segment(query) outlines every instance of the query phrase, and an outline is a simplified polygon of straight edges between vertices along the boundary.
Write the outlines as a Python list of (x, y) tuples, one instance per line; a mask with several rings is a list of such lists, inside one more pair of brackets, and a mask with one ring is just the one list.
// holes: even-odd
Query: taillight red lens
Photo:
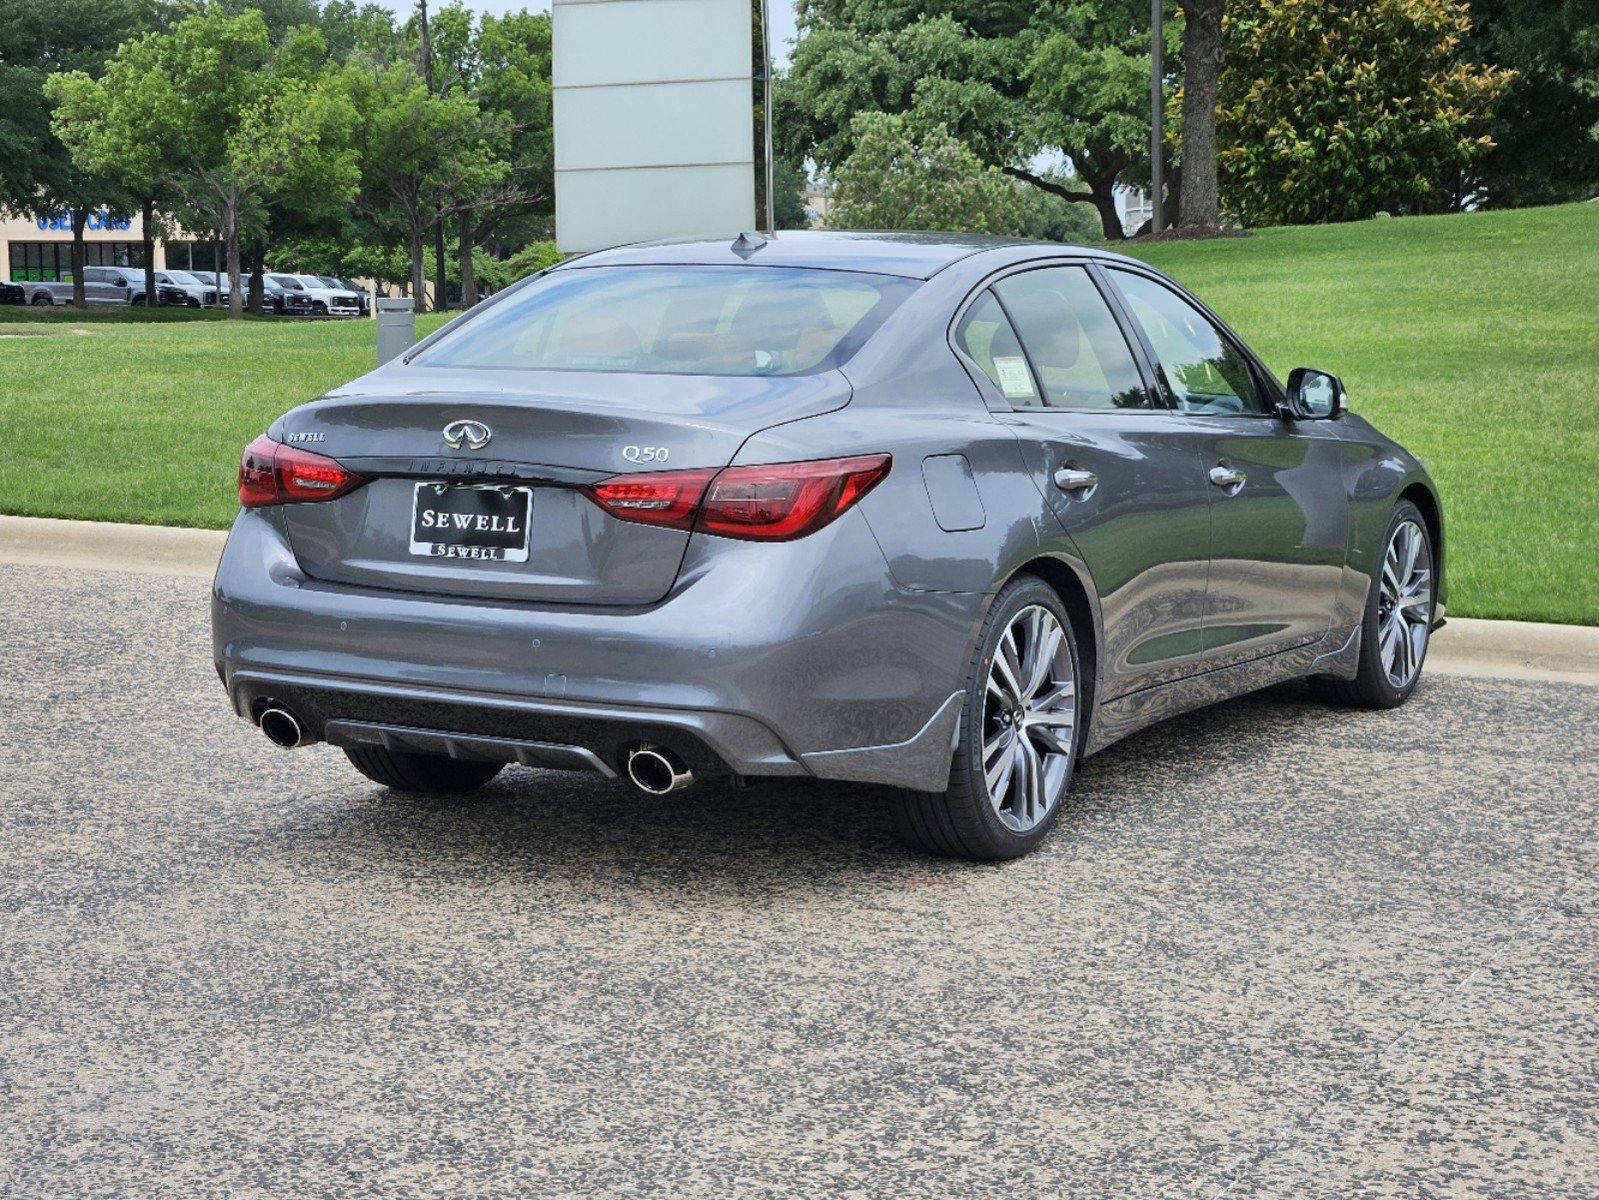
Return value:
[(882, 454), (836, 459), (707, 470), (659, 472), (615, 477), (584, 489), (606, 511), (620, 519), (752, 540), (793, 540), (823, 528), (857, 502), (889, 472), (892, 456)]
[(263, 435), (251, 443), (244, 452), (239, 471), (239, 497), (241, 505), (249, 507), (328, 500), (344, 494), (365, 482), (365, 477), (348, 470), (334, 459), (278, 443)]
[(686, 530), (693, 526), (699, 503), (706, 486), (717, 473), (715, 469), (701, 469), (616, 476), (585, 488), (586, 494), (604, 510), (619, 519)]

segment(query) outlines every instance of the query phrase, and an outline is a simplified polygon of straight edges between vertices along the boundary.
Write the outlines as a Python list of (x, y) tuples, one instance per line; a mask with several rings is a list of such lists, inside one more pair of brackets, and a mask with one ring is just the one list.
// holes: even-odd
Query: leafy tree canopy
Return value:
[(985, 163), (941, 126), (917, 130), (905, 116), (865, 112), (852, 122), (851, 139), (855, 147), (834, 172), (830, 224), (862, 229), (919, 229), (1003, 234), (1021, 233), (1028, 210), (1017, 183)]
[[(778, 91), (778, 122), (784, 154), (796, 159), (808, 156), (829, 170), (853, 151), (856, 115), (875, 111), (901, 115), (915, 133), (941, 126), (984, 161), (1044, 190), (1058, 191), (1058, 183), (1032, 171), (1027, 164), (1042, 152), (1068, 155), (1100, 214), (1105, 237), (1121, 236), (1111, 191), (1118, 182), (1141, 184), (1147, 178), (1149, 15), (1148, 0), (1056, 0), (1052, 3), (937, 0), (810, 0), (801, 9), (801, 32), (786, 86)], [(1180, 25), (1174, 14), (1167, 26), (1167, 61), (1175, 65)]]
[(1393, 214), (1446, 211), (1461, 200), (1467, 170), (1493, 147), (1486, 118), (1509, 81), (1509, 73), (1468, 62), (1462, 47), (1470, 26), (1465, 0), (1348, 0), (1333, 6), (1322, 0), (1237, 0), (1229, 6), (1219, 108), (1220, 160), (1226, 204), (1248, 224), (1305, 223), (1361, 219), (1383, 210)]
[(1471, 0), (1472, 31), (1466, 42), (1473, 57), (1516, 72), (1489, 125), (1495, 145), (1473, 170), (1488, 205), (1506, 207), (1592, 198), (1599, 193), (1599, 0)]

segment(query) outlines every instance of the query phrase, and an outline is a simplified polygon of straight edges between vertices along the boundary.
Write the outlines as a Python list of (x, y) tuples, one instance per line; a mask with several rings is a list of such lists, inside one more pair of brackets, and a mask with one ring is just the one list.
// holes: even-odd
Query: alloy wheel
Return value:
[(1011, 619), (1000, 639), (986, 683), (983, 728), (983, 766), (989, 802), (1002, 822), (1013, 831), (1023, 834), (1038, 825), (1056, 807), (1069, 781), (1075, 746), (1077, 700), (1071, 650), (1061, 623), (1053, 613), (1039, 605), (1029, 605)]
[(1431, 561), (1426, 534), (1414, 520), (1404, 520), (1395, 529), (1384, 555), (1378, 605), (1379, 656), (1383, 671), (1392, 687), (1403, 690), (1414, 680), (1420, 669), (1430, 632), (1433, 604)]

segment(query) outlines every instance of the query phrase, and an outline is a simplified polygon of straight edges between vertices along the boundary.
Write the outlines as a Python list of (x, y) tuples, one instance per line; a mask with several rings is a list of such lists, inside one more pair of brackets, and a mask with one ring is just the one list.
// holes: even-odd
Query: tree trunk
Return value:
[(410, 259), (411, 273), (410, 285), (414, 299), (414, 311), (418, 313), (427, 312), (427, 300), (423, 240), (424, 228), (413, 225), (408, 238), (408, 250)]
[(1181, 139), (1183, 164), (1178, 218), (1179, 228), (1188, 231), (1212, 230), (1219, 226), (1218, 173), (1216, 115), (1219, 76), (1223, 59), (1222, 20), (1223, 0), (1183, 0), (1185, 22), (1182, 37), (1184, 81)]
[(463, 210), (459, 215), (459, 260), (461, 283), (461, 308), (468, 309), (477, 303), (477, 296), (473, 258), (474, 243), (471, 213)]
[(142, 248), (144, 263), (145, 307), (154, 308), (159, 305), (159, 296), (155, 278), (154, 255), (154, 237), (152, 229), (155, 208), (154, 201), (148, 199), (144, 202), (142, 216)]
[(253, 317), (263, 315), (264, 293), (264, 246), (258, 242), (251, 249), (251, 269), (249, 283), (248, 310)]
[(446, 274), (444, 220), (441, 215), (434, 223), (435, 244), (434, 248), (436, 283), (433, 309), (442, 311), (448, 308)]
[(236, 231), (227, 238), (226, 247), (227, 273), (229, 285), (228, 312), (229, 319), (237, 319), (243, 315), (243, 301), (241, 261), (239, 242)]
[[(223, 276), (223, 251), (222, 240), (220, 236), (213, 243), (213, 249), (211, 270), (217, 281), (215, 306), (220, 309), (222, 305), (222, 290), (221, 283)], [(230, 289), (229, 303), (230, 311), (230, 317), (237, 315), (231, 311), (233, 290)]]
[(86, 307), (86, 296), (84, 278), (86, 266), (86, 250), (84, 235), (88, 214), (86, 210), (80, 208), (72, 210), (72, 245), (70, 255), (72, 275), (72, 304), (80, 309)]
[(1051, 180), (1034, 174), (1026, 170), (1010, 166), (1002, 167), (1003, 172), (1049, 193), (1074, 202), (1087, 202), (1094, 206), (1100, 217), (1104, 236), (1108, 240), (1123, 240), (1125, 236), (1114, 204), (1114, 182), (1123, 165), (1102, 174), (1097, 179), (1091, 172), (1079, 169), (1079, 176), (1089, 188), (1088, 192), (1075, 191)]

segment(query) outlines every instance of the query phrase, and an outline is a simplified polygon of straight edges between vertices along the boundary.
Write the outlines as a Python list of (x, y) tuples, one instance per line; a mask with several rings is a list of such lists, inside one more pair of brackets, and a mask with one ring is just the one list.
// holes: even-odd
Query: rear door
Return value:
[(1231, 334), (1200, 307), (1153, 275), (1114, 267), (1104, 272), (1124, 301), (1173, 407), (1173, 436), (1201, 460), (1210, 496), (1210, 578), (1206, 603), (1204, 642), (1207, 666), (1222, 666), (1305, 644), (1327, 633), (1343, 571), (1348, 537), (1348, 505), (1342, 475), (1343, 444), (1321, 424), (1284, 422), (1277, 414), (1274, 385)]
[(1199, 667), (1209, 554), (1208, 495), (1195, 447), (1173, 434), (1173, 414), (1164, 407), (1130, 347), (1095, 279), (1082, 263), (1054, 263), (1024, 267), (998, 278), (969, 302), (956, 327), (957, 345), (981, 373), (998, 418), (1012, 427), (1046, 503), (1092, 573), (1103, 616), (1105, 655), (1100, 669), (1101, 695), (1108, 698), (1188, 674)]

